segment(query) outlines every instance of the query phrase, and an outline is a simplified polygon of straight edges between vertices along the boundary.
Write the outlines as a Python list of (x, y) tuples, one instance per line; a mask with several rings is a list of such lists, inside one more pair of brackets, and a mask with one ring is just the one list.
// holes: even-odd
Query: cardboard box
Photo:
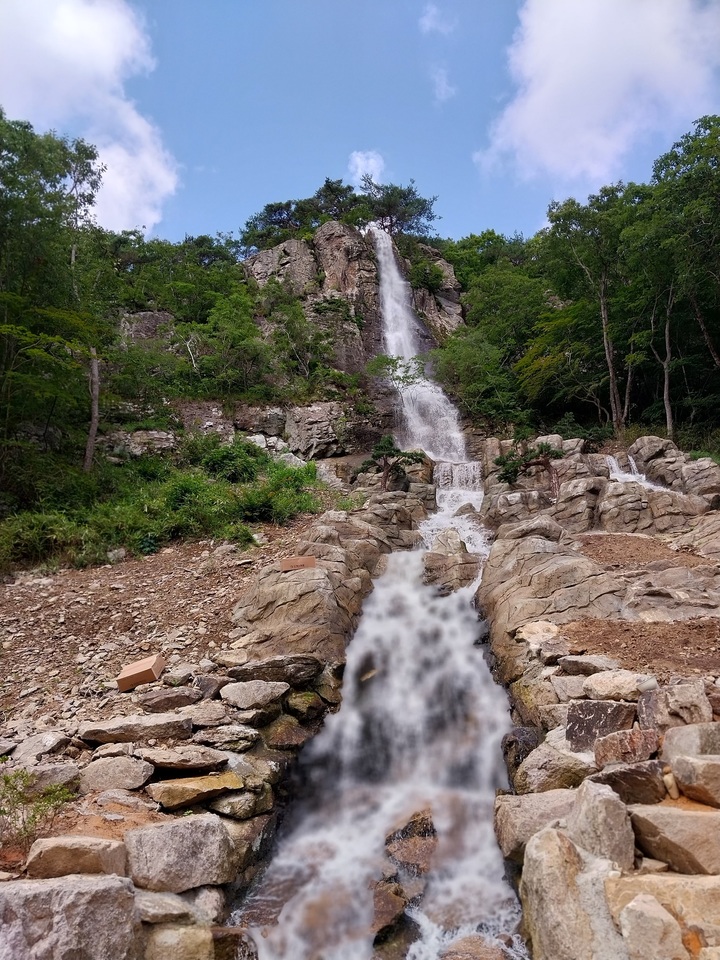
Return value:
[(130, 691), (141, 684), (155, 681), (160, 677), (165, 667), (165, 662), (163, 656), (157, 654), (124, 666), (116, 680), (119, 691), (124, 692)]
[(298, 569), (313, 568), (316, 566), (316, 558), (313, 556), (304, 556), (302, 557), (290, 557), (279, 560), (281, 572), (284, 572)]

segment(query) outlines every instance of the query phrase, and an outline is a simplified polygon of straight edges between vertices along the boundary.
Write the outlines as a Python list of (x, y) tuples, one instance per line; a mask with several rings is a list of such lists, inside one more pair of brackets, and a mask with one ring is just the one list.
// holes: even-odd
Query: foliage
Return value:
[(390, 382), (395, 389), (403, 389), (416, 385), (425, 379), (425, 361), (423, 357), (417, 356), (408, 360), (395, 356), (381, 354), (375, 356), (366, 364), (365, 372), (368, 376), (381, 378)]
[(498, 479), (502, 482), (513, 485), (517, 482), (520, 476), (528, 473), (532, 468), (539, 467), (547, 471), (551, 481), (551, 487), (557, 496), (557, 478), (552, 466), (552, 461), (563, 457), (563, 452), (552, 447), (546, 443), (541, 443), (534, 447), (526, 447), (522, 444), (515, 443), (509, 452), (496, 458), (494, 463), (501, 468), (498, 474)]
[(31, 772), (21, 768), (12, 772), (0, 774), (0, 847), (19, 846), (25, 856), (39, 835), (51, 829), (53, 821), (62, 808), (73, 799), (73, 794), (67, 787), (52, 785), (38, 791), (35, 786), (37, 777)]
[(398, 448), (390, 435), (385, 435), (377, 442), (372, 451), (370, 458), (363, 463), (360, 468), (361, 472), (374, 469), (382, 473), (381, 482), (381, 490), (386, 491), (390, 478), (399, 479), (405, 476), (404, 465), (423, 462), (425, 454), (419, 451), (403, 451)]

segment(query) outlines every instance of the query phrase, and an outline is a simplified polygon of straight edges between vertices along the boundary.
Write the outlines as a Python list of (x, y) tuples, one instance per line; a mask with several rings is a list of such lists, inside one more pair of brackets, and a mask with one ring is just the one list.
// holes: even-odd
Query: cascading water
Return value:
[[(415, 960), (436, 960), (457, 938), (480, 933), (489, 943), (504, 933), (507, 958), (527, 958), (520, 937), (510, 937), (520, 915), (516, 899), (503, 877), (503, 864), (491, 824), (495, 790), (506, 783), (499, 741), (510, 725), (505, 694), (494, 682), (477, 643), (483, 630), (470, 601), (478, 583), (446, 596), (422, 582), (423, 551), (392, 554), (364, 607), (360, 625), (349, 647), (340, 710), (327, 718), (323, 730), (306, 748), (300, 761), (305, 785), (293, 808), (292, 820), (261, 883), (234, 916), (233, 922), (251, 927), (261, 960), (371, 960), (385, 955), (374, 944), (377, 884), (393, 873), (385, 847), (386, 837), (419, 811), (430, 811), (438, 840), (423, 890), (419, 878), (398, 873), (411, 905), (406, 909), (408, 945), (391, 956)], [(406, 433), (397, 441), (411, 449), (423, 448), (437, 459), (438, 510), (420, 525), (427, 548), (441, 532), (454, 527), (472, 553), (487, 556), (487, 536), (470, 514), (454, 516), (461, 505), (481, 506), (482, 487), (478, 464), (467, 463), (457, 412), (438, 388), (421, 384), (410, 398), (403, 393)], [(387, 284), (388, 244), (377, 231), (382, 295), (388, 349), (407, 359), (413, 350), (414, 317), (394, 278)], [(398, 342), (410, 345), (398, 354)]]
[[(425, 378), (419, 382), (399, 387), (404, 423), (398, 434), (397, 441), (403, 449), (422, 449), (435, 461), (461, 462), (466, 460), (466, 453), (457, 410), (438, 385)], [(380, 280), (380, 301), (385, 349), (388, 354), (405, 362), (412, 362), (421, 351), (418, 320), (411, 307), (409, 285), (403, 278), (399, 270), (391, 237), (382, 229), (372, 226), (368, 229), (375, 240)]]
[(608, 455), (606, 459), (609, 471), (609, 479), (621, 482), (634, 482), (648, 489), (658, 491), (665, 491), (667, 488), (647, 480), (646, 476), (639, 471), (635, 461), (632, 456), (628, 456), (629, 471), (623, 470), (614, 456)]

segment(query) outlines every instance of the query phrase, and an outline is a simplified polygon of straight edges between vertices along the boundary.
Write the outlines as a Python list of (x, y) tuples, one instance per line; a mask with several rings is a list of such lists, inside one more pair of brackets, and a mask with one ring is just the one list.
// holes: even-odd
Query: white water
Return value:
[[(348, 648), (342, 705), (300, 757), (306, 785), (293, 807), (293, 821), (260, 884), (232, 919), (251, 928), (261, 960), (372, 960), (373, 886), (392, 871), (385, 854), (385, 838), (419, 811), (430, 809), (439, 840), (423, 897), (406, 911), (418, 928), (405, 960), (436, 960), (453, 940), (479, 932), (491, 943), (498, 933), (512, 934), (519, 918), (518, 903), (503, 877), (504, 867), (491, 824), (495, 791), (507, 783), (499, 742), (510, 726), (506, 694), (495, 684), (477, 643), (484, 630), (470, 602), (478, 582), (446, 597), (422, 582), (423, 551), (393, 554), (365, 604), (359, 628)], [(406, 431), (396, 440), (407, 449), (424, 449), (437, 463), (438, 510), (420, 525), (427, 548), (443, 530), (454, 527), (471, 552), (486, 557), (489, 549), (485, 533), (470, 516), (453, 516), (463, 504), (482, 505), (482, 481), (479, 464), (467, 462), (458, 414), (437, 386), (427, 382), (402, 394)], [(387, 237), (376, 231), (387, 350), (408, 360), (417, 353), (414, 317)], [(507, 950), (508, 958), (528, 958), (519, 936)]]
[(647, 489), (658, 491), (663, 491), (667, 489), (661, 485), (648, 481), (645, 475), (639, 472), (635, 461), (632, 456), (628, 456), (630, 471), (623, 471), (616, 458), (610, 455), (606, 457), (609, 470), (609, 479), (621, 482), (634, 482)]
[[(458, 412), (438, 385), (427, 379), (421, 379), (419, 383), (399, 388), (404, 424), (396, 439), (402, 449), (422, 449), (434, 460), (461, 462), (467, 460), (464, 441), (460, 428)], [(385, 350), (388, 355), (401, 358), (405, 362), (412, 361), (421, 351), (418, 320), (412, 309), (409, 285), (403, 278), (398, 267), (391, 237), (382, 229), (372, 226), (368, 229), (375, 241), (380, 279), (380, 299)]]

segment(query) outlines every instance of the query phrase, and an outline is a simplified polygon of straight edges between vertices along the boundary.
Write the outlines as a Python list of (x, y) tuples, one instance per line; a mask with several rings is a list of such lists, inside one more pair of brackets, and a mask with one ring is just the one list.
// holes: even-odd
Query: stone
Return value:
[(277, 823), (275, 815), (271, 814), (265, 814), (243, 821), (231, 819), (224, 821), (224, 826), (232, 842), (239, 870), (243, 870), (249, 865), (262, 859), (266, 854), (274, 835)]
[(517, 726), (512, 728), (510, 732), (504, 735), (501, 742), (501, 746), (504, 760), (509, 772), (512, 777), (519, 766), (533, 750), (537, 749), (543, 738), (542, 730), (538, 727), (531, 727)]
[(269, 812), (273, 806), (273, 793), (269, 784), (263, 784), (259, 791), (244, 790), (226, 794), (210, 804), (210, 809), (219, 814), (241, 820), (245, 820), (258, 815)]
[(633, 805), (629, 808), (638, 847), (647, 855), (667, 863), (673, 871), (689, 874), (720, 874), (720, 812), (704, 806), (676, 807), (663, 803), (651, 806)]
[(513, 785), (517, 793), (521, 794), (576, 787), (589, 775), (596, 772), (597, 768), (591, 755), (573, 752), (560, 745), (560, 750), (546, 740), (521, 763), (513, 778)]
[(51, 786), (63, 786), (75, 792), (78, 788), (80, 773), (80, 767), (76, 763), (68, 761), (39, 763), (27, 768), (34, 780), (28, 789), (30, 794), (36, 794)]
[(220, 695), (225, 702), (241, 710), (248, 710), (265, 707), (281, 699), (290, 689), (289, 684), (284, 682), (270, 682), (258, 680), (230, 683), (222, 688)]
[(408, 821), (386, 836), (385, 846), (389, 859), (396, 865), (407, 871), (413, 876), (426, 875), (431, 868), (432, 859), (438, 844), (438, 838), (430, 810), (422, 810), (412, 815)]
[(720, 808), (720, 756), (681, 756), (675, 756), (672, 762), (672, 773), (681, 792), (686, 796), (701, 803)]
[(20, 765), (36, 762), (45, 756), (59, 752), (70, 743), (70, 738), (65, 734), (56, 730), (48, 730), (23, 740), (11, 753), (14, 762)]
[(126, 832), (125, 839), (128, 855), (128, 871), (135, 885), (145, 889), (178, 893), (200, 886), (228, 883), (234, 879), (237, 868), (237, 859), (233, 843), (220, 817), (209, 813), (179, 818), (166, 823), (137, 828)]
[(611, 763), (632, 763), (649, 759), (659, 748), (659, 738), (657, 730), (651, 729), (642, 730), (633, 728), (629, 730), (622, 730), (611, 733), (599, 738), (595, 741), (594, 750), (595, 762), (600, 769)]
[(608, 876), (616, 872), (609, 861), (585, 857), (563, 831), (548, 827), (536, 834), (527, 844), (520, 888), (525, 930), (532, 944), (533, 960), (629, 960), (622, 938), (615, 926), (604, 897), (604, 884)]
[(133, 690), (139, 685), (157, 680), (161, 675), (165, 667), (165, 660), (159, 653), (135, 662), (124, 666), (115, 680), (119, 691), (126, 692)]
[(500, 946), (490, 944), (482, 937), (478, 935), (470, 935), (456, 940), (443, 950), (439, 956), (439, 960), (506, 960), (508, 953)]
[(197, 887), (180, 895), (181, 899), (191, 905), (198, 923), (219, 923), (226, 914), (226, 895), (222, 888), (211, 886)]
[(210, 774), (206, 776), (166, 780), (151, 784), (146, 787), (146, 791), (151, 798), (160, 804), (163, 808), (172, 810), (193, 805), (219, 796), (224, 793), (241, 789), (243, 785), (242, 779), (235, 773), (231, 771), (222, 773)]
[(566, 703), (571, 700), (584, 698), (585, 694), (583, 688), (584, 676), (560, 676), (556, 675), (550, 677), (550, 682), (560, 703)]
[(574, 843), (592, 855), (614, 861), (623, 871), (632, 869), (634, 861), (634, 836), (627, 808), (611, 787), (586, 780), (577, 789), (573, 807), (567, 818), (566, 832)]
[(327, 705), (318, 694), (311, 691), (293, 691), (288, 696), (286, 700), (285, 706), (288, 712), (299, 719), (302, 723), (314, 720), (322, 716), (327, 709)]
[(671, 960), (691, 960), (691, 956), (684, 947), (681, 927), (675, 918), (650, 894), (639, 894), (619, 913), (619, 925), (630, 960), (647, 960), (648, 957)]
[(634, 704), (607, 700), (592, 699), (594, 700), (571, 702), (568, 709), (567, 730), (567, 739), (572, 749), (577, 750), (593, 749), (596, 739), (621, 729), (630, 729), (635, 721), (636, 712)]
[(676, 756), (698, 756), (709, 755), (720, 756), (720, 723), (711, 722), (707, 723), (690, 724), (669, 729), (665, 733), (661, 754), (661, 759), (672, 764)]
[(152, 926), (148, 935), (144, 955), (144, 960), (199, 960), (213, 960), (215, 954), (212, 933), (208, 926), (188, 926), (168, 924)]
[(523, 520), (501, 524), (496, 533), (497, 539), (520, 539), (531, 536), (538, 537), (552, 541), (559, 541), (565, 532), (557, 522), (547, 515), (540, 516), (533, 516)]
[[(0, 885), (0, 957), (9, 960), (52, 960), (75, 957), (85, 960), (140, 960), (138, 948), (139, 922), (135, 909), (133, 885), (129, 879), (115, 876), (92, 876), (74, 875), (56, 879), (5, 882)], [(61, 922), (53, 922), (53, 918), (61, 918)]]
[(136, 750), (136, 755), (159, 769), (209, 771), (216, 770), (227, 764), (227, 755), (221, 751), (204, 746), (194, 745), (182, 745), (172, 748), (161, 748), (141, 747)]
[(663, 733), (671, 728), (688, 724), (712, 722), (712, 709), (703, 684), (702, 679), (675, 684), (659, 689), (644, 692), (638, 700), (638, 720), (642, 728), (653, 728)]
[(497, 840), (504, 857), (518, 863), (522, 863), (525, 848), (531, 837), (547, 826), (555, 825), (569, 814), (573, 807), (577, 791), (569, 789), (553, 789), (540, 793), (533, 793), (518, 795), (507, 794), (496, 797), (494, 811), (494, 827)]
[(559, 659), (558, 664), (565, 673), (570, 676), (581, 676), (586, 677), (600, 672), (617, 670), (620, 666), (618, 662), (612, 658), (601, 655), (569, 655)]
[(344, 443), (336, 431), (336, 425), (343, 421), (344, 412), (341, 404), (335, 401), (317, 402), (304, 407), (292, 407), (286, 413), (286, 440), (292, 453), (305, 460), (342, 455), (345, 451)]
[(145, 923), (156, 924), (173, 922), (182, 923), (188, 923), (195, 920), (195, 913), (192, 906), (178, 894), (149, 891), (138, 889), (135, 895), (135, 903), (141, 920)]
[(99, 808), (118, 805), (130, 809), (142, 811), (159, 809), (156, 803), (146, 800), (136, 793), (118, 789), (105, 791), (95, 798), (95, 803)]
[(146, 691), (139, 696), (138, 703), (144, 711), (154, 713), (161, 713), (197, 702), (202, 698), (202, 692), (194, 687), (181, 686), (177, 687), (169, 687)]
[(226, 750), (242, 752), (249, 749), (260, 737), (258, 731), (251, 727), (243, 724), (229, 724), (201, 730), (193, 736), (193, 742), (208, 745), (219, 750)]
[(217, 701), (210, 701), (206, 700), (201, 702), (183, 707), (178, 710), (181, 715), (190, 719), (193, 729), (198, 729), (210, 727), (216, 727), (227, 723), (229, 718), (225, 704)]
[(583, 688), (587, 697), (593, 700), (626, 701), (637, 701), (645, 688), (644, 683), (654, 679), (649, 675), (642, 675), (626, 670), (609, 670), (594, 674), (586, 678)]
[(539, 720), (538, 709), (542, 706), (552, 705), (558, 702), (558, 697), (549, 678), (545, 674), (547, 669), (538, 664), (534, 664), (526, 670), (520, 678), (510, 685), (510, 695), (513, 706), (514, 716), (522, 723), (529, 726), (539, 726)]
[(81, 772), (79, 789), (81, 794), (85, 794), (114, 789), (124, 789), (129, 790), (138, 789), (144, 785), (154, 773), (154, 768), (152, 764), (142, 759), (123, 756), (102, 758), (90, 762)]
[(373, 890), (373, 917), (370, 929), (370, 933), (374, 936), (395, 925), (402, 916), (408, 904), (403, 894), (402, 886), (395, 882), (383, 880), (375, 884)]
[(210, 700), (216, 697), (220, 691), (229, 681), (227, 677), (221, 676), (214, 676), (207, 674), (197, 674), (194, 679), (195, 686), (200, 692), (202, 700)]
[(99, 743), (145, 741), (149, 739), (188, 739), (192, 732), (192, 723), (189, 717), (168, 713), (149, 716), (142, 715), (118, 717), (105, 721), (89, 721), (81, 724), (78, 731), (78, 736), (85, 741)]
[(295, 717), (284, 714), (262, 729), (262, 739), (268, 748), (276, 750), (293, 750), (300, 747), (314, 736), (315, 730), (309, 727), (302, 726)]
[(229, 676), (238, 681), (262, 680), (268, 682), (279, 682), (288, 684), (292, 687), (301, 687), (309, 684), (319, 676), (323, 668), (322, 662), (316, 657), (308, 655), (285, 655), (247, 662), (241, 665), (233, 666), (228, 670)]
[(126, 876), (126, 850), (123, 842), (96, 837), (74, 836), (60, 836), (39, 839), (34, 842), (29, 852), (26, 868), (28, 876), (35, 879), (44, 879), (65, 876), (71, 874), (115, 874), (119, 876)]
[(658, 759), (630, 764), (612, 764), (607, 766), (600, 772), (591, 775), (588, 779), (594, 782), (609, 785), (625, 804), (657, 804), (666, 798), (667, 793), (663, 778), (663, 765)]

